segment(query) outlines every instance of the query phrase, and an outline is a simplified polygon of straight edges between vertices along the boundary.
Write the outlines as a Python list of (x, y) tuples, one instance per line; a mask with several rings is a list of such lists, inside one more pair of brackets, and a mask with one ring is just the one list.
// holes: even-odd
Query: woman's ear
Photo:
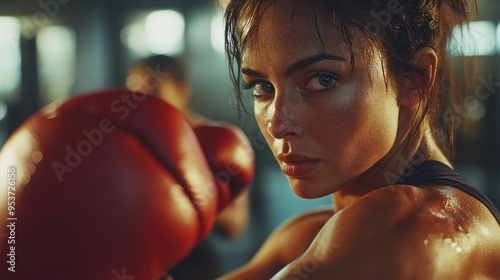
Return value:
[(400, 88), (401, 90), (398, 99), (401, 106), (411, 108), (419, 104), (422, 99), (427, 95), (431, 93), (432, 88), (434, 87), (438, 63), (438, 58), (434, 50), (429, 47), (425, 47), (418, 50), (411, 59), (411, 64), (415, 67), (421, 70), (421, 72), (414, 72), (409, 74), (400, 84)]

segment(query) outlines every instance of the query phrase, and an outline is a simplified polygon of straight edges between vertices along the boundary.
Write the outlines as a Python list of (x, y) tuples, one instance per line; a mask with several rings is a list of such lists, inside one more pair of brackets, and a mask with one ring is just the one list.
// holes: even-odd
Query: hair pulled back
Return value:
[(372, 46), (377, 46), (382, 53), (389, 78), (413, 74), (424, 75), (422, 70), (412, 64), (411, 60), (416, 51), (425, 47), (429, 47), (436, 51), (439, 61), (434, 88), (428, 89), (430, 94), (422, 94), (422, 100), (412, 125), (411, 133), (416, 134), (423, 123), (427, 118), (443, 152), (449, 157), (453, 156), (454, 127), (453, 109), (456, 104), (461, 104), (464, 95), (472, 84), (470, 80), (463, 78), (469, 75), (462, 72), (463, 77), (459, 77), (453, 67), (453, 61), (448, 51), (449, 43), (455, 26), (464, 26), (470, 22), (472, 13), (477, 10), (475, 1), (459, 0), (311, 0), (307, 1), (295, 0), (232, 0), (227, 7), (225, 15), (226, 25), (226, 51), (228, 58), (231, 78), (235, 86), (238, 99), (242, 102), (242, 92), (240, 86), (240, 69), (243, 49), (258, 29), (259, 21), (267, 8), (279, 1), (287, 1), (291, 7), (295, 6), (309, 9), (315, 17), (321, 14), (331, 15), (332, 22), (341, 30), (348, 48), (351, 52), (351, 63), (355, 63), (354, 50), (357, 43), (354, 34), (361, 32)]

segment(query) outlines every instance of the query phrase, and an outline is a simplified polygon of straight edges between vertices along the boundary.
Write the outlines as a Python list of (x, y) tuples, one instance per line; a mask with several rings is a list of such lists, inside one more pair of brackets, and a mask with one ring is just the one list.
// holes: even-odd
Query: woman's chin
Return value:
[(288, 177), (289, 182), (292, 190), (296, 195), (302, 198), (309, 199), (320, 198), (334, 193), (338, 189), (335, 189), (333, 185), (326, 186), (320, 183), (315, 183), (314, 181), (306, 179), (299, 179)]

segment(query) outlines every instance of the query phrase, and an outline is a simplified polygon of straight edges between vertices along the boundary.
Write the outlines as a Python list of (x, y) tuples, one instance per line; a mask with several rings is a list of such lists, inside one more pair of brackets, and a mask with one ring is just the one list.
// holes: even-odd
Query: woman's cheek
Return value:
[(357, 141), (358, 152), (356, 157), (360, 160), (365, 160), (367, 167), (380, 160), (388, 154), (395, 142), (397, 127), (398, 112), (397, 105), (392, 102), (387, 96), (388, 92), (384, 92), (384, 96), (380, 96), (377, 91), (366, 93), (371, 97), (365, 100), (363, 108), (359, 112), (359, 132)]
[(380, 149), (379, 144), (381, 144), (381, 134), (373, 130), (378, 130), (379, 123), (378, 119), (378, 115), (383, 113), (371, 103), (367, 97), (368, 92), (361, 90), (342, 95), (336, 103), (342, 106), (336, 106), (335, 114), (332, 117), (332, 121), (331, 125), (336, 128), (335, 131), (336, 135), (330, 135), (338, 141), (338, 145), (343, 146), (339, 154), (343, 159), (346, 168), (357, 166), (362, 169), (366, 167), (362, 162), (365, 161), (371, 163), (376, 156), (375, 151)]
[(271, 108), (271, 107), (262, 103), (258, 102), (254, 102), (254, 115), (257, 123), (261, 132), (266, 140), (267, 144), (270, 145), (271, 143), (272, 138), (268, 132), (267, 127), (269, 122), (272, 117), (272, 112), (270, 112)]
[(264, 104), (260, 102), (254, 101), (254, 114), (259, 126), (268, 120), (271, 114), (268, 112), (269, 106), (265, 106)]

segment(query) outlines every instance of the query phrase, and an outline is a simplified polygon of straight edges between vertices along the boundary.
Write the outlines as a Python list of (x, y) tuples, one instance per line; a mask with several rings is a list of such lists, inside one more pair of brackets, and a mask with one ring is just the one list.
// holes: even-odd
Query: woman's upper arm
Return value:
[(333, 213), (332, 208), (325, 210), (312, 211), (293, 218), (283, 224), (272, 233), (249, 263), (243, 267), (220, 278), (220, 280), (229, 280), (236, 279), (240, 280), (251, 279), (269, 279), (285, 266), (300, 256), (309, 246), (314, 238)]
[(343, 242), (344, 240), (339, 239), (338, 219), (339, 213), (330, 219), (317, 236), (305, 252), (278, 272), (272, 279), (277, 280), (285, 279), (287, 280), (310, 279), (331, 279), (331, 276), (339, 277), (340, 275), (338, 271), (332, 272), (332, 264), (335, 265), (335, 259), (342, 261), (342, 256), (347, 254), (343, 251), (350, 250), (350, 244)]

